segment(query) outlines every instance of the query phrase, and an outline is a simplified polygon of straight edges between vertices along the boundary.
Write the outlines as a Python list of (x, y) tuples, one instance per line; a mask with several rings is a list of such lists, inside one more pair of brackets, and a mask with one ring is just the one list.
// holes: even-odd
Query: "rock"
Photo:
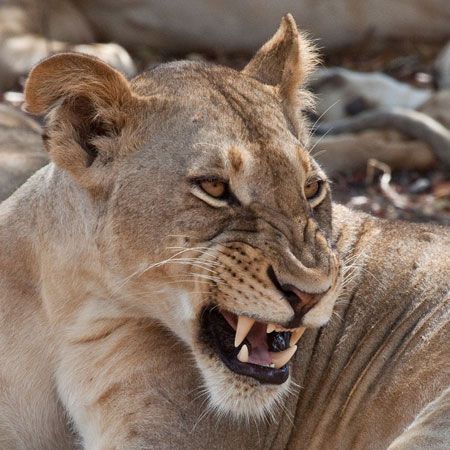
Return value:
[[(330, 50), (359, 42), (370, 33), (373, 39), (395, 38), (400, 39), (413, 37), (431, 40), (449, 36), (448, 18), (450, 13), (450, 2), (446, 0), (406, 0), (402, 1), (382, 0), (338, 0), (328, 1), (306, 0), (192, 0), (188, 1), (172, 0), (157, 1), (151, 0), (136, 0), (130, 3), (119, 0), (76, 0), (75, 4), (78, 10), (93, 23), (103, 39), (118, 43), (132, 50), (143, 43), (157, 49), (172, 52), (188, 52), (206, 50), (223, 52), (238, 51), (254, 51), (277, 27), (282, 16), (288, 12), (292, 13), (300, 28), (307, 31), (320, 40), (319, 45)], [(50, 0), (40, 0), (39, 6), (46, 3)], [(51, 15), (52, 8), (48, 8)]]

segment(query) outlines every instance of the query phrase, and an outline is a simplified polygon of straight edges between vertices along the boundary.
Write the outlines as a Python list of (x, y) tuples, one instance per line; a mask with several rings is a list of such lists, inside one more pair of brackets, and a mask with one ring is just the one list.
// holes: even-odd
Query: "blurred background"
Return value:
[(306, 112), (312, 124), (311, 151), (334, 181), (334, 200), (382, 217), (450, 224), (450, 0), (116, 0), (0, 0), (0, 200), (8, 195), (47, 160), (41, 145), (40, 124), (20, 111), (23, 83), (30, 68), (42, 58), (59, 51), (79, 51), (96, 55), (131, 77), (138, 72), (154, 65), (175, 59), (205, 60), (241, 69), (255, 50), (275, 32), (283, 15), (291, 11), (300, 28), (314, 40), (322, 53), (322, 63), (312, 77), (309, 87), (317, 97), (317, 109)]

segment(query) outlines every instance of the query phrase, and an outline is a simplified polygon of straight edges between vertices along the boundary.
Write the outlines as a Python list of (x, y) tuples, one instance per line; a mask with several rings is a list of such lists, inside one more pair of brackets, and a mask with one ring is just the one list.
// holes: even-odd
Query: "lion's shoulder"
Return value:
[(22, 184), (32, 174), (48, 162), (48, 158), (43, 150), (42, 143), (41, 129), (39, 124), (19, 111), (6, 105), (0, 103), (0, 201), (4, 200)]

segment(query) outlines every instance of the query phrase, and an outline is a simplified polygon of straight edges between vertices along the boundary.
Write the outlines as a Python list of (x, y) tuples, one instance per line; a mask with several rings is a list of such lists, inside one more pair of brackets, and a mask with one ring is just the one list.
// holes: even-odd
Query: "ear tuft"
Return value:
[(294, 19), (290, 13), (283, 17), (279, 28), (272, 38), (264, 45), (260, 49), (243, 70), (243, 73), (263, 83), (277, 88), (286, 108), (287, 113), (299, 132), (302, 126), (299, 122), (299, 110), (311, 106), (311, 96), (301, 90), (311, 73), (316, 67), (318, 60), (317, 52), (312, 44), (304, 34), (299, 33)]
[(283, 17), (279, 28), (272, 38), (267, 42), (260, 49), (243, 70), (244, 73), (252, 77), (265, 84), (275, 86), (279, 86), (288, 93), (294, 86), (298, 87), (305, 83), (309, 75), (314, 69), (317, 63), (317, 53), (312, 45), (306, 37), (299, 33), (294, 19), (290, 13)]

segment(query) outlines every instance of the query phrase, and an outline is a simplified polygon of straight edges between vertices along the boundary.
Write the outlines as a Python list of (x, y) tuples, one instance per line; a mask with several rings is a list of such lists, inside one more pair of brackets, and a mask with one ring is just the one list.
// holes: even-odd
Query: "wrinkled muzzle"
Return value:
[(209, 261), (214, 253), (214, 275), (211, 279), (201, 318), (201, 341), (210, 346), (230, 370), (238, 374), (254, 378), (264, 383), (281, 384), (287, 380), (289, 373), (288, 363), (297, 349), (296, 345), (306, 326), (315, 326), (324, 324), (331, 315), (333, 305), (337, 296), (339, 276), (339, 265), (337, 257), (313, 220), (308, 220), (304, 227), (303, 239), (292, 244), (284, 240), (260, 239), (258, 247), (247, 242), (234, 241), (213, 245), (208, 253)]

